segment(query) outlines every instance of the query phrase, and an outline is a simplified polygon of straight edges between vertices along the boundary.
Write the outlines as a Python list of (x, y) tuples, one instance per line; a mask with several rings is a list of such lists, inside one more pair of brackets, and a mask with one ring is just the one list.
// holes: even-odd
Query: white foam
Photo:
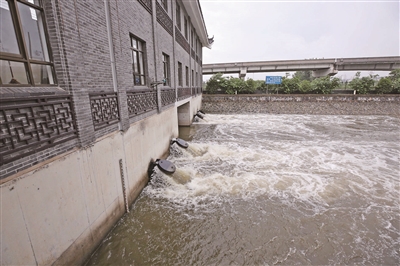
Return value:
[[(396, 141), (396, 133), (400, 128), (398, 119), (386, 117), (320, 116), (249, 115), (207, 115), (207, 121), (197, 122), (206, 128), (213, 124), (217, 126), (212, 128), (208, 139), (194, 138), (188, 149), (172, 153), (169, 159), (175, 163), (180, 173), (177, 177), (160, 176), (168, 185), (151, 192), (151, 188), (147, 189), (149, 193), (164, 197), (170, 200), (195, 203), (205, 199), (216, 202), (222, 198), (227, 199), (231, 198), (254, 199), (260, 196), (273, 197), (294, 198), (315, 207), (328, 206), (344, 200), (354, 193), (366, 200), (374, 199), (386, 203), (398, 204), (399, 190), (399, 177), (398, 172), (400, 144)], [(382, 122), (386, 128), (385, 139), (380, 140), (373, 132), (381, 127)], [(353, 138), (355, 133), (362, 134), (360, 138)]]

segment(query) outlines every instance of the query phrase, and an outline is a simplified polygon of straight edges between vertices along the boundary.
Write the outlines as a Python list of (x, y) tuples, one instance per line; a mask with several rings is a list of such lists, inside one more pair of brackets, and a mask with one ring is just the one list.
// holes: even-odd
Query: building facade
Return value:
[(170, 139), (178, 135), (178, 125), (190, 125), (194, 113), (201, 107), (202, 61), (202, 48), (210, 45), (199, 1), (171, 0), (106, 0), (102, 1), (20, 0), (0, 0), (1, 33), (0, 54), (0, 177), (2, 211), (1, 244), (1, 264), (26, 264), (79, 263), (83, 262), (136, 197), (147, 182), (147, 169), (150, 161), (167, 155)]

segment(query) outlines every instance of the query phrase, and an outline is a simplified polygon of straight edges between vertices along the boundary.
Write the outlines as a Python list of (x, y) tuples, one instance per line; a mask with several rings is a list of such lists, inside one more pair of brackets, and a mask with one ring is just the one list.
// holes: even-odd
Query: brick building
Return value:
[[(167, 153), (170, 138), (177, 135), (179, 125), (188, 125), (201, 104), (202, 64), (202, 47), (210, 47), (212, 41), (208, 37), (199, 1), (173, 0), (101, 0), (95, 1), (73, 0), (0, 0), (1, 37), (0, 41), (0, 181), (3, 212), (2, 217), (1, 242), (2, 264), (42, 264), (82, 262), (125, 210), (124, 206), (132, 203), (146, 182), (146, 173), (148, 162)], [(97, 213), (88, 214), (87, 222), (72, 226), (68, 221), (80, 211), (74, 208), (78, 203)], [(67, 231), (59, 235), (50, 232), (57, 231), (57, 224)], [(102, 194), (96, 201), (94, 192)], [(98, 207), (98, 199), (104, 206)], [(67, 190), (71, 195), (63, 195)]]

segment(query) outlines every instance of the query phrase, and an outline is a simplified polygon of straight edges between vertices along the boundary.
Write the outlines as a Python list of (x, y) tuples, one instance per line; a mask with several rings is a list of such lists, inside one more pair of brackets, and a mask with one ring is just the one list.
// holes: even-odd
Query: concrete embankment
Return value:
[(242, 113), (260, 113), (283, 114), (301, 114), (324, 115), (387, 115), (400, 116), (400, 95), (264, 95), (203, 95), (202, 109), (208, 113), (219, 113), (223, 114)]

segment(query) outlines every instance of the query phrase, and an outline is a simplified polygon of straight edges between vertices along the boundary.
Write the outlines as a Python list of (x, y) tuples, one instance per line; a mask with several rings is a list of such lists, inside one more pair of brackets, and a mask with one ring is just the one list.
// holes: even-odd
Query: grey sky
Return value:
[[(203, 48), (203, 63), (237, 62), (246, 61), (281, 60), (317, 58), (367, 57), (380, 56), (400, 56), (400, 27), (400, 9), (399, 0), (372, 1), (281, 1), (261, 0), (257, 1), (213, 0), (200, 0), (207, 28), (208, 34), (215, 37), (215, 41), (211, 50)], [(339, 72), (338, 77), (345, 76), (350, 79), (355, 72)], [(247, 74), (250, 78), (262, 79), (267, 74)], [(382, 76), (387, 75), (387, 72), (374, 72)]]

